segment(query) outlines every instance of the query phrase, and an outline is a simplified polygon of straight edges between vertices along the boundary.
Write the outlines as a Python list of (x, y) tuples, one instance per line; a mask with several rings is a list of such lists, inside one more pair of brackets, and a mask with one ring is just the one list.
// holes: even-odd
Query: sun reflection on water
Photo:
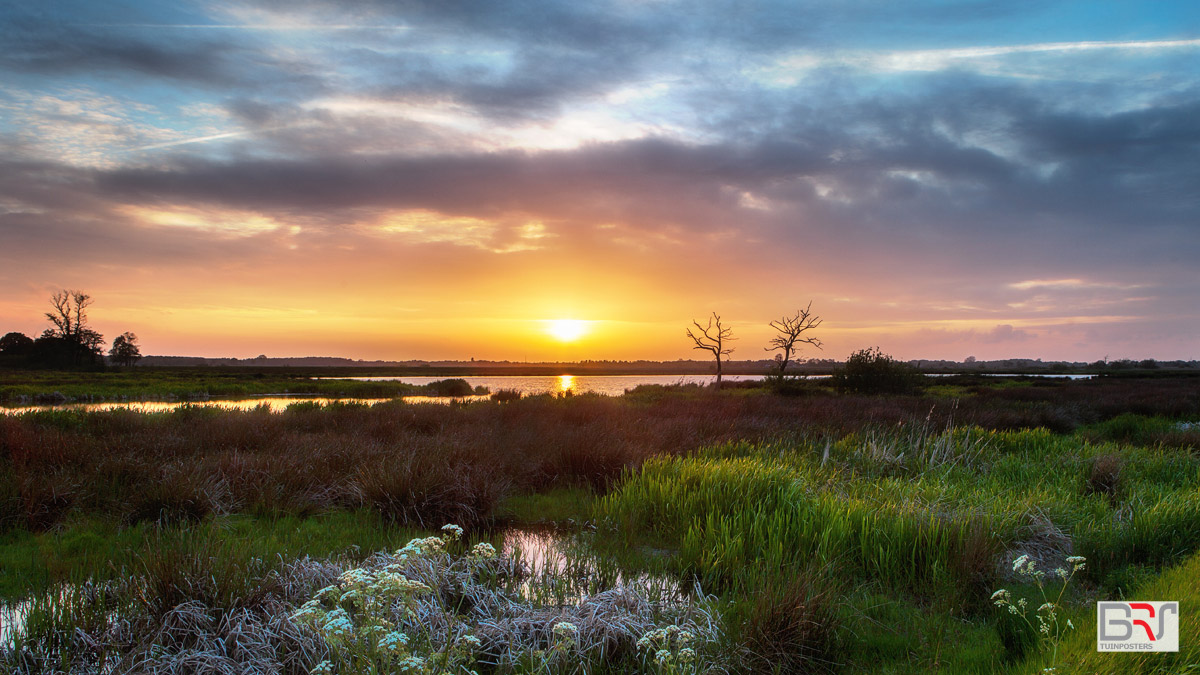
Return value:
[(567, 374), (559, 376), (558, 387), (558, 393), (563, 393), (574, 390), (575, 385), (575, 376)]

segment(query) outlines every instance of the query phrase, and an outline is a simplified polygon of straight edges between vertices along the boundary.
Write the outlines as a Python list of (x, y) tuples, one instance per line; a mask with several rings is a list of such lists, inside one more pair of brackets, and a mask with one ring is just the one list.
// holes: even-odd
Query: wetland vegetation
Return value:
[[(0, 417), (0, 591), (9, 603), (0, 660), (12, 672), (377, 672), (407, 663), (413, 672), (473, 668), (481, 672), (1035, 672), (1179, 672), (1200, 662), (1194, 607), (1200, 532), (1200, 388), (1191, 377), (1078, 381), (948, 378), (904, 394), (859, 394), (833, 383), (744, 383), (722, 390), (696, 386), (643, 386), (623, 396), (538, 396), (464, 404), (300, 404), (278, 413), (185, 407), (165, 413), (47, 411)], [(1182, 601), (1180, 653), (1155, 655), (1095, 654), (1095, 599), (1149, 597)], [(1028, 596), (1032, 584), (1013, 572), (1012, 561), (1023, 554), (1047, 571), (1078, 555), (1088, 560), (1062, 598), (1062, 617), (1077, 628), (1057, 636), (1057, 656), (990, 600), (997, 588)], [(555, 533), (563, 563), (548, 566), (505, 546), (505, 533), (532, 526)], [(447, 522), (466, 530), (434, 546)], [(487, 543), (497, 555), (475, 555)]]

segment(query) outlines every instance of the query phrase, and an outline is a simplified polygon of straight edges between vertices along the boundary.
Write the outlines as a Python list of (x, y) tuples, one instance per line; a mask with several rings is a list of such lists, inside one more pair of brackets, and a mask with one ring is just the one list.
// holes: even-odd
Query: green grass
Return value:
[[(1141, 584), (1128, 595), (1129, 599), (1179, 602), (1179, 653), (1098, 653), (1096, 647), (1096, 606), (1090, 603), (1074, 613), (1073, 620), (1077, 628), (1063, 640), (1059, 654), (1058, 672), (1102, 675), (1179, 674), (1200, 672), (1200, 568), (1200, 555), (1194, 555), (1188, 560)], [(1015, 673), (1039, 673), (1050, 664), (1045, 654), (1037, 654), (1028, 659)]]
[[(419, 532), (395, 522), (433, 526), (470, 499), (480, 524), (542, 525), (593, 522), (581, 588), (646, 571), (673, 573), (719, 597), (729, 661), (769, 672), (1039, 672), (1047, 657), (1017, 650), (1004, 617), (986, 599), (998, 587), (1029, 593), (1006, 576), (1003, 561), (1031, 547), (1072, 549), (1090, 558), (1066, 611), (1080, 629), (1067, 637), (1060, 659), (1079, 672), (1157, 672), (1180, 672), (1199, 660), (1194, 648), (1170, 659), (1121, 662), (1093, 652), (1095, 598), (1180, 599), (1185, 637), (1194, 636), (1200, 533), (1200, 457), (1178, 420), (1194, 419), (1194, 394), (1167, 397), (1159, 390), (1118, 390), (1101, 383), (995, 388), (950, 405), (951, 390), (924, 397), (772, 396), (747, 388), (728, 392), (648, 390), (626, 399), (536, 397), (500, 406), (297, 406), (281, 414), (186, 409), (168, 414), (48, 412), (0, 422), (0, 597), (41, 597), (79, 587), (80, 582), (143, 575), (158, 581), (149, 598), (165, 611), (188, 589), (212, 606), (236, 605), (271, 583), (272, 573), (297, 556), (358, 555), (397, 547)], [(104, 597), (42, 602), (32, 633), (51, 639), (106, 616)], [(1052, 409), (1043, 397), (1097, 395), (1091, 408), (1071, 399)], [(1045, 417), (1075, 434), (1021, 428)], [(1131, 414), (1150, 399), (1165, 402), (1158, 417)]]
[(305, 555), (317, 557), (349, 553), (353, 556), (401, 546), (421, 531), (389, 524), (372, 510), (330, 512), (306, 518), (287, 516), (278, 518), (256, 517), (246, 515), (210, 517), (199, 523), (171, 527), (145, 523), (124, 527), (102, 521), (74, 523), (54, 531), (34, 534), (16, 529), (0, 536), (0, 598), (14, 599), (37, 594), (60, 584), (77, 584), (87, 580), (101, 581), (122, 576), (137, 567), (139, 556), (147, 551), (181, 547), (186, 548), (221, 542), (233, 545), (238, 557), (269, 559), (290, 559)]
[(552, 489), (546, 492), (511, 495), (500, 504), (497, 517), (499, 521), (515, 526), (524, 526), (554, 524), (581, 523), (590, 516), (593, 503), (596, 497), (591, 489), (584, 487), (565, 487)]
[[(936, 435), (925, 430), (868, 430), (838, 439), (800, 438), (773, 443), (733, 443), (708, 447), (688, 457), (652, 458), (596, 504), (596, 519), (627, 549), (652, 541), (679, 551), (666, 565), (699, 580), (706, 589), (720, 591), (736, 601), (754, 587), (780, 583), (819, 564), (833, 586), (854, 590), (841, 596), (836, 614), (842, 648), (853, 669), (874, 672), (991, 672), (1008, 668), (988, 595), (1003, 582), (996, 564), (1004, 551), (1020, 551), (1056, 529), (1075, 539), (1075, 551), (1090, 558), (1085, 581), (1095, 594), (1117, 593), (1200, 550), (1200, 456), (1172, 448), (1120, 446), (1035, 430), (1009, 433), (959, 427)], [(1097, 456), (1119, 456), (1118, 490), (1112, 496), (1089, 491), (1087, 477)]]
[(393, 381), (361, 381), (346, 379), (311, 379), (308, 375), (268, 370), (258, 373), (239, 371), (214, 371), (210, 369), (139, 369), (93, 372), (69, 371), (35, 371), (0, 369), (0, 403), (15, 404), (58, 393), (72, 401), (173, 399), (178, 398), (235, 397), (285, 393), (354, 398), (388, 398), (405, 395), (439, 395), (445, 392), (434, 383), (420, 386)]

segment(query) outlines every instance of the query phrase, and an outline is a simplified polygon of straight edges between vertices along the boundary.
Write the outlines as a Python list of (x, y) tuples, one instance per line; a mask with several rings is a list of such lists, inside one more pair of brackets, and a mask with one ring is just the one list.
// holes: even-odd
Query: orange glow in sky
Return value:
[(92, 295), (91, 324), (109, 340), (127, 330), (139, 335), (142, 354), (223, 357), (336, 356), (367, 360), (488, 360), (537, 361), (702, 359), (683, 331), (717, 312), (735, 333), (733, 360), (769, 359), (770, 323), (811, 304), (824, 350), (806, 347), (797, 357), (839, 359), (870, 346), (902, 359), (1194, 359), (1200, 357), (1200, 211), (1195, 178), (1200, 40), (1179, 33), (1195, 3), (1130, 3), (1073, 23), (1059, 10), (944, 13), (943, 2), (874, 3), (872, 12), (847, 11), (842, 3), (766, 4), (753, 10), (721, 3), (599, 3), (532, 0), (526, 12), (487, 2), (488, 11), (463, 13), (452, 3), (261, 3), (131, 0), (117, 22), (104, 3), (7, 3), (0, 7), (0, 30), (14, 46), (0, 69), (0, 331), (39, 336), (52, 293), (75, 288)]
[(548, 333), (557, 339), (563, 342), (573, 342), (577, 340), (587, 332), (588, 328), (588, 322), (575, 319), (558, 319), (547, 321), (546, 329)]

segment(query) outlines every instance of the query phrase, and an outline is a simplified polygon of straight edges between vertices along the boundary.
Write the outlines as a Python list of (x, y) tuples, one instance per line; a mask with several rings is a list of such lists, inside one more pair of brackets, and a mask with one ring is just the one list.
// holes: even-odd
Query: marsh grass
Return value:
[[(818, 389), (803, 397), (778, 397), (750, 388), (730, 392), (646, 390), (621, 399), (529, 397), (502, 404), (293, 406), (283, 413), (185, 408), (165, 414), (47, 412), (0, 420), (0, 592), (26, 596), (39, 615), (0, 667), (33, 673), (109, 661), (134, 672), (246, 672), (304, 673), (328, 653), (316, 637), (279, 617), (374, 550), (394, 550), (413, 527), (453, 518), (472, 524), (596, 519), (598, 530), (570, 563), (535, 574), (531, 587), (542, 609), (615, 588), (621, 580), (668, 579), (659, 592), (697, 587), (719, 596), (723, 653), (804, 672), (838, 667), (881, 672), (991, 672), (1004, 669), (1003, 626), (983, 608), (1013, 551), (1032, 551), (1047, 561), (1078, 553), (1090, 558), (1084, 582), (1096, 596), (1131, 589), (1200, 550), (1200, 458), (1191, 447), (1086, 426), (1075, 436), (1056, 433), (1117, 418), (1123, 412), (1163, 416), (1151, 426), (1188, 435), (1181, 421), (1196, 418), (1196, 392), (1164, 382), (1058, 384), (980, 389), (952, 405), (943, 397), (861, 397)], [(526, 622), (529, 637), (530, 656), (549, 645), (545, 622)], [(58, 600), (91, 583), (96, 601)], [(1116, 429), (1140, 428), (1141, 418), (1112, 424)]]
[(153, 566), (156, 556), (188, 556), (198, 550), (227, 552), (232, 560), (257, 558), (262, 560), (291, 559), (305, 555), (353, 558), (371, 551), (395, 547), (412, 536), (417, 530), (393, 525), (373, 511), (362, 509), (307, 517), (211, 516), (197, 523), (119, 525), (104, 521), (78, 521), (44, 533), (12, 532), (0, 536), (0, 597), (15, 600), (45, 592), (55, 587), (119, 579), (141, 571), (148, 559)]
[[(1077, 629), (1064, 637), (1058, 656), (1061, 672), (1092, 673), (1099, 675), (1138, 675), (1154, 673), (1188, 673), (1200, 670), (1200, 643), (1195, 638), (1200, 632), (1200, 614), (1193, 608), (1200, 607), (1200, 555), (1193, 555), (1180, 563), (1130, 589), (1129, 598), (1178, 601), (1180, 605), (1179, 624), (1179, 651), (1175, 653), (1101, 653), (1096, 650), (1096, 611), (1093, 603), (1069, 615)], [(1033, 654), (1013, 672), (1026, 673), (1038, 673), (1049, 664), (1050, 656), (1046, 654)]]
[[(996, 648), (953, 647), (921, 630), (906, 631), (870, 618), (877, 613), (854, 602), (854, 592), (837, 603), (827, 626), (847, 649), (852, 645), (858, 663), (901, 658), (899, 635), (920, 645), (912, 669), (947, 667), (983, 673), (1006, 668), (1002, 658), (1021, 659), (1028, 645), (1026, 631), (986, 612), (988, 595), (998, 582), (1010, 583), (1002, 562), (1014, 551), (1034, 551), (1043, 568), (1053, 569), (1073, 554), (1089, 557), (1084, 583), (1100, 595), (1200, 551), (1200, 458), (1186, 451), (1164, 448), (1119, 447), (1050, 434), (1043, 430), (1001, 432), (959, 427), (937, 432), (917, 427), (876, 427), (838, 439), (802, 436), (766, 443), (733, 443), (709, 447), (689, 456), (652, 458), (627, 475), (616, 491), (597, 500), (596, 517), (628, 549), (652, 541), (679, 550), (668, 565), (729, 597), (748, 597), (747, 587), (783, 588), (815, 562), (829, 572), (828, 587), (888, 589), (879, 594), (897, 605), (891, 616), (910, 614), (947, 635), (978, 634)], [(1114, 463), (1120, 466), (1119, 490), (1080, 489), (1092, 472)], [(786, 625), (785, 617), (767, 615), (762, 625)]]
[(740, 595), (749, 598), (730, 612), (729, 624), (738, 631), (732, 638), (739, 646), (739, 655), (742, 665), (751, 672), (802, 673), (833, 672), (845, 663), (838, 662), (839, 607), (844, 601), (842, 584), (829, 570), (811, 566), (777, 577), (766, 577), (754, 588), (745, 589)]
[(439, 380), (427, 385), (415, 385), (394, 381), (369, 381), (329, 379), (313, 379), (309, 372), (268, 369), (259, 372), (205, 369), (138, 369), (95, 372), (65, 371), (35, 371), (0, 369), (0, 403), (66, 402), (89, 402), (119, 400), (201, 399), (212, 397), (231, 397), (289, 393), (362, 398), (386, 398), (408, 395), (461, 396), (477, 393), (462, 379)]

